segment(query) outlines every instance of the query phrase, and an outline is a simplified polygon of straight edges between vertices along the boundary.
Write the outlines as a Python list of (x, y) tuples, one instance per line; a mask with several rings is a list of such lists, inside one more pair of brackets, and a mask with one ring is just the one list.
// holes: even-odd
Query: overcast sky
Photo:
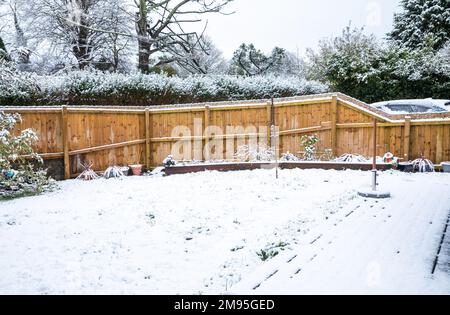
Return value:
[(259, 48), (267, 52), (275, 46), (283, 47), (295, 53), (298, 49), (301, 55), (308, 47), (315, 48), (321, 38), (338, 35), (345, 26), (351, 21), (354, 26), (365, 26), (367, 32), (373, 33), (382, 39), (392, 26), (394, 12), (400, 11), (399, 6), (400, 0), (234, 0), (234, 3), (229, 6), (228, 10), (237, 12), (230, 16), (222, 16), (216, 15), (208, 17), (208, 28), (207, 32), (218, 48), (222, 50), (229, 59), (234, 51), (242, 42), (253, 43)]

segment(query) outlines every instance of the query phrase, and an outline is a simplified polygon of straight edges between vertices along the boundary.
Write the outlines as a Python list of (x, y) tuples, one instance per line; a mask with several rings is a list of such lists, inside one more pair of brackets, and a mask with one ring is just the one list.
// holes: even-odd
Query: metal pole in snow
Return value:
[(276, 179), (280, 178), (279, 177), (279, 170), (278, 154), (278, 150), (277, 146), (279, 145), (278, 142), (278, 135), (277, 130), (275, 126), (275, 119), (274, 96), (272, 96), (271, 99), (271, 128), (273, 128), (272, 133), (271, 131), (272, 137), (276, 138), (273, 140), (275, 141), (271, 141), (273, 146), (275, 155), (276, 163)]
[(377, 191), (377, 175), (378, 177), (377, 170), (377, 130), (378, 124), (377, 119), (374, 119), (373, 124), (373, 158), (372, 181), (372, 191), (367, 191), (369, 190), (363, 189), (357, 193), (359, 195), (365, 198), (378, 198), (376, 199), (385, 198), (390, 198), (391, 196), (390, 192), (386, 191)]
[(373, 170), (376, 170), (377, 168), (376, 162), (377, 150), (377, 120), (375, 117), (373, 124)]
[(372, 173), (373, 171), (372, 184), (372, 190), (375, 191), (377, 190), (377, 143), (377, 120), (378, 119), (374, 118), (373, 125), (373, 168)]

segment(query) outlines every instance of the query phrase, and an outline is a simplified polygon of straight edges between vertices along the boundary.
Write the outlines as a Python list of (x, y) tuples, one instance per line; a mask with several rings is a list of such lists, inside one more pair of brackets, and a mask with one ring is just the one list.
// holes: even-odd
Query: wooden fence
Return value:
[[(280, 127), (280, 152), (297, 153), (302, 150), (300, 142), (301, 136), (307, 134), (317, 134), (320, 140), (319, 151), (330, 150), (333, 156), (339, 156), (345, 153), (354, 153), (370, 156), (372, 151), (373, 120), (378, 119), (378, 154), (382, 155), (389, 151), (406, 160), (424, 156), (437, 163), (450, 159), (450, 113), (402, 115), (391, 115), (375, 109), (364, 103), (342, 94), (337, 93), (281, 99), (257, 101), (164, 106), (146, 108), (132, 107), (3, 107), (2, 111), (21, 114), (23, 120), (17, 127), (17, 132), (26, 128), (33, 128), (37, 133), (40, 140), (35, 149), (46, 160), (60, 159), (64, 161), (64, 178), (70, 178), (78, 174), (81, 169), (80, 162), (87, 160), (93, 162), (95, 170), (103, 170), (112, 165), (144, 164), (150, 168), (161, 164), (164, 158), (171, 153), (173, 144), (180, 140), (187, 141), (195, 140), (201, 146), (192, 146), (193, 154), (201, 157), (203, 148), (211, 138), (200, 131), (199, 137), (194, 121), (200, 122), (203, 130), (209, 126), (218, 126), (225, 132), (221, 135), (214, 135), (224, 141), (235, 138), (234, 145), (251, 135), (244, 132), (226, 133), (227, 127), (233, 126), (252, 127), (268, 127), (273, 124)], [(172, 134), (173, 128), (181, 125), (191, 132), (190, 136)]]

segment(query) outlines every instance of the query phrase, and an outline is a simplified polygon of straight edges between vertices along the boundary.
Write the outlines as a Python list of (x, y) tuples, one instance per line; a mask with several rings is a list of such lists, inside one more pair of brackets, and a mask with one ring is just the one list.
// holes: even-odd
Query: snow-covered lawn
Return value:
[[(369, 173), (353, 171), (282, 170), (277, 181), (273, 169), (224, 173), (211, 172), (167, 177), (135, 177), (118, 180), (99, 180), (91, 182), (71, 181), (61, 182), (61, 190), (46, 195), (0, 202), (0, 293), (33, 293), (42, 294), (83, 293), (92, 294), (123, 293), (140, 294), (295, 293), (450, 293), (450, 277), (441, 270), (432, 278), (431, 268), (450, 208), (450, 176), (446, 174), (406, 174), (385, 171), (380, 178), (383, 187), (391, 190), (393, 198), (376, 202), (355, 196), (357, 189), (371, 182)], [(274, 259), (263, 262), (257, 253), (270, 253), (273, 246), (286, 245)]]

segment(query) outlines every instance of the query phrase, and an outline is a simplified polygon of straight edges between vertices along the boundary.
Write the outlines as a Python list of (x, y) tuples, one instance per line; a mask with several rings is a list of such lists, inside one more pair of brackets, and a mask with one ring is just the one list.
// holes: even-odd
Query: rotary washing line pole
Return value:
[(377, 159), (377, 132), (378, 122), (376, 118), (374, 118), (373, 125), (373, 153), (372, 174), (371, 189), (363, 189), (358, 192), (359, 195), (363, 197), (380, 199), (385, 198), (390, 198), (391, 196), (390, 192), (386, 191), (382, 191), (378, 190), (378, 182)]

